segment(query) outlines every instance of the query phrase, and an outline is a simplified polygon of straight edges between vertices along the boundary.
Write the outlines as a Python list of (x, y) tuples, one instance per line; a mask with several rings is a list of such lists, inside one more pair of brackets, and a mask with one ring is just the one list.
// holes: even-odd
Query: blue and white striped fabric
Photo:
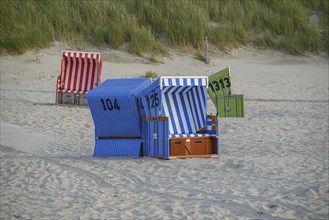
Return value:
[(182, 137), (207, 137), (211, 135), (209, 134), (171, 134), (170, 133), (169, 138)]
[(195, 133), (206, 125), (207, 105), (207, 77), (198, 77), (194, 78), (190, 77), (173, 77), (169, 78), (163, 78), (162, 83), (163, 95), (162, 102), (164, 114), (169, 117), (169, 134), (191, 134)]
[(213, 124), (211, 118), (208, 118), (207, 121), (207, 130), (211, 131), (214, 125), (215, 127), (216, 125), (217, 124)]
[(193, 78), (189, 77), (162, 77), (162, 81), (161, 90), (163, 87), (170, 86), (207, 86), (208, 77), (194, 77)]

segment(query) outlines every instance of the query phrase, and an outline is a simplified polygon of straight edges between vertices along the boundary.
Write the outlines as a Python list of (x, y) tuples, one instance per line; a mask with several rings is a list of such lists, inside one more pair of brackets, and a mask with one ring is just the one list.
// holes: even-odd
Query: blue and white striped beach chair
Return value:
[(143, 120), (142, 131), (143, 155), (168, 159), (175, 157), (183, 158), (192, 157), (214, 157), (218, 155), (219, 151), (218, 130), (218, 121), (216, 116), (207, 116), (207, 95), (208, 77), (161, 77), (141, 92), (140, 96), (136, 100), (139, 112)]

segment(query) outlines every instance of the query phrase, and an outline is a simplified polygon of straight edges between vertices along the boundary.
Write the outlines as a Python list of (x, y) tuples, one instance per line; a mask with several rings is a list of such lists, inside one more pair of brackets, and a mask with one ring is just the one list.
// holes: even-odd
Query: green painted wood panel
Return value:
[(230, 68), (227, 68), (220, 71), (209, 76), (208, 92), (209, 96), (213, 102), (213, 103), (217, 103), (216, 102), (217, 97), (228, 95), (231, 95), (231, 86), (232, 88), (231, 81)]
[(217, 98), (217, 105), (218, 116), (221, 117), (244, 117), (244, 100), (243, 95), (227, 95), (225, 96), (221, 96)]

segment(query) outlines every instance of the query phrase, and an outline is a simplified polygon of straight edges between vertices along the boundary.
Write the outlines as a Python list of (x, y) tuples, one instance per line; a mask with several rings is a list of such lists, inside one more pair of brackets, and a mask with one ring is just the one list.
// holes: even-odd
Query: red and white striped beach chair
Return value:
[(83, 52), (73, 51), (62, 51), (61, 63), (61, 67), (60, 74), (57, 80), (56, 93), (56, 104), (79, 105), (88, 105), (86, 97), (86, 94), (96, 86), (100, 84), (101, 77), (102, 59), (100, 53)]

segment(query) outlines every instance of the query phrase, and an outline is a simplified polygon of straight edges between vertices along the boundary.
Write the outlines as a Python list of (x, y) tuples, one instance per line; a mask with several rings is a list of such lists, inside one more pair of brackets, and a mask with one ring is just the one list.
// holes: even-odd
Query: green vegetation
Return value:
[(155, 79), (159, 77), (157, 73), (153, 71), (149, 71), (145, 72), (146, 73), (142, 76), (140, 77), (149, 78)]
[(195, 53), (194, 56), (197, 60), (204, 61), (205, 61), (205, 58), (204, 53), (203, 53), (200, 51), (199, 51)]
[(123, 47), (133, 53), (140, 55), (148, 54), (154, 57), (166, 53), (168, 47), (193, 47), (199, 49), (203, 49), (205, 36), (209, 36), (209, 42), (222, 50), (228, 50), (241, 45), (251, 44), (264, 49), (269, 48), (284, 50), (292, 54), (298, 55), (308, 52), (329, 51), (329, 16), (329, 0), (202, 0), (165, 0), (132, 0), (128, 1), (122, 0), (90, 0), (86, 1), (70, 0), (47, 1), (29, 0), (1, 0), (0, 5), (0, 52), (23, 53), (28, 49), (45, 47), (56, 41), (76, 42), (82, 45), (90, 44), (102, 47), (109, 46), (115, 49)]

